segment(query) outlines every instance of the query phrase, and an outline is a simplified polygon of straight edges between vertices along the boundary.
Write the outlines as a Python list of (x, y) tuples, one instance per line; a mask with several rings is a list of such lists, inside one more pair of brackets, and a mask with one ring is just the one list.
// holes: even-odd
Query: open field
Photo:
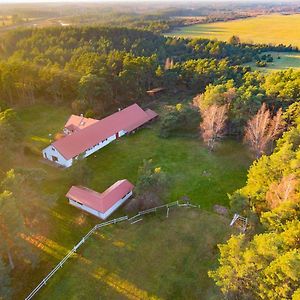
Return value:
[(143, 221), (132, 225), (126, 222), (112, 227), (107, 230), (100, 231), (84, 244), (78, 255), (72, 259), (64, 266), (41, 292), (37, 299), (61, 299), (62, 294), (64, 299), (184, 299), (220, 299), (221, 295), (217, 292), (213, 282), (207, 275), (207, 270), (215, 266), (218, 251), (215, 243), (226, 241), (232, 231), (228, 225), (229, 220), (197, 209), (183, 208), (173, 208), (170, 212), (169, 219), (165, 218), (165, 211), (159, 214), (144, 217)]
[(226, 22), (221, 22), (206, 24), (199, 24), (191, 26), (183, 27), (167, 34), (171, 36), (190, 37), (198, 37), (216, 39), (227, 41), (233, 35), (239, 36), (242, 42), (259, 43), (270, 43), (276, 45), (281, 43), (287, 45), (291, 44), (300, 47), (300, 38), (299, 34), (300, 30), (300, 15), (285, 15), (274, 14)]
[[(226, 194), (232, 192), (245, 184), (247, 168), (251, 162), (249, 155), (245, 148), (237, 142), (225, 140), (215, 153), (210, 153), (200, 142), (197, 138), (186, 138), (180, 137), (168, 139), (160, 139), (157, 134), (157, 125), (153, 124), (151, 128), (142, 129), (135, 134), (124, 138), (104, 148), (87, 159), (87, 163), (92, 171), (92, 178), (89, 187), (102, 191), (119, 179), (126, 178), (135, 183), (137, 178), (137, 171), (143, 160), (152, 158), (155, 164), (168, 173), (170, 180), (169, 190), (166, 196), (165, 202), (179, 200), (183, 195), (188, 195), (193, 203), (200, 204), (202, 208), (210, 210), (215, 203), (227, 205), (228, 201)], [(93, 225), (100, 221), (96, 218), (88, 215), (68, 205), (65, 195), (73, 181), (69, 170), (65, 170), (51, 166), (42, 162), (41, 156), (25, 155), (21, 151), (12, 154), (14, 158), (14, 166), (44, 169), (47, 173), (46, 179), (37, 193), (56, 195), (56, 200), (53, 206), (49, 208), (40, 207), (41, 211), (47, 210), (48, 219), (44, 227), (30, 241), (40, 254), (41, 261), (35, 270), (26, 269), (21, 271), (15, 271), (14, 284), (16, 291), (15, 299), (22, 299), (80, 239)], [(49, 133), (53, 134), (61, 129), (71, 112), (68, 108), (59, 108), (48, 105), (37, 105), (21, 109), (19, 113), (22, 122), (24, 133), (24, 143), (41, 149), (49, 143)], [(154, 286), (159, 279), (155, 275), (154, 269), (149, 272), (147, 281), (143, 287), (138, 281), (140, 276), (139, 272), (126, 275), (126, 270), (133, 256), (120, 255), (114, 252), (116, 248), (109, 244), (98, 243), (98, 239), (86, 248), (87, 254), (86, 258), (91, 262), (101, 259), (103, 249), (111, 254), (115, 261), (120, 257), (119, 262), (123, 259), (128, 263), (119, 275), (122, 279), (131, 282), (143, 289), (147, 289), (152, 293), (158, 293)], [(187, 269), (181, 279), (182, 282), (191, 280), (196, 286), (214, 262), (213, 256), (207, 260), (198, 260), (194, 257), (193, 263), (199, 262), (198, 269), (202, 274), (191, 272)], [(172, 268), (168, 261), (161, 259), (160, 264), (163, 271), (158, 276), (165, 276), (168, 268), (169, 279), (166, 289), (179, 284), (177, 276), (178, 270), (183, 267), (183, 261), (178, 269)], [(204, 240), (195, 242), (194, 246), (203, 247), (204, 241), (211, 239), (214, 249), (216, 243), (224, 240), (218, 236), (209, 236), (210, 228), (207, 224), (200, 226), (198, 233), (195, 238)], [(70, 270), (76, 278), (72, 280), (64, 287), (71, 293), (81, 279), (85, 270), (84, 264), (76, 264), (74, 271)], [(141, 233), (133, 234), (132, 229), (128, 234), (124, 228), (119, 238), (117, 232), (116, 239), (129, 240), (131, 247), (140, 243), (145, 236)], [(106, 290), (105, 284), (99, 284), (95, 287), (95, 280), (84, 280), (89, 293), (98, 292), (108, 296), (113, 289)], [(219, 217), (210, 214), (211, 231), (217, 230), (226, 231), (222, 225), (217, 227)], [(109, 256), (101, 260), (103, 264), (99, 266), (115, 272), (118, 265), (112, 265)], [(151, 247), (155, 247), (155, 243), (141, 244), (140, 252)], [(184, 287), (179, 285), (175, 292), (179, 295), (183, 292)], [(145, 257), (144, 266), (149, 265), (150, 270), (152, 262)], [(181, 253), (179, 249), (174, 256), (174, 260), (178, 260)], [(50, 299), (52, 291), (49, 287), (49, 295), (42, 294)], [(76, 295), (72, 294), (69, 299), (78, 299)], [(122, 210), (113, 217), (125, 214)], [(161, 288), (164, 295), (170, 292)], [(116, 234), (109, 229), (106, 234)], [(183, 226), (191, 226), (186, 222)], [(184, 258), (189, 262), (189, 256)], [(69, 268), (74, 268), (72, 262)], [(72, 275), (67, 272), (66, 277)], [(206, 235), (201, 236), (205, 230)], [(203, 252), (203, 257), (208, 254)], [(165, 241), (157, 241), (158, 244)]]
[[(255, 63), (255, 62), (244, 64), (249, 66), (254, 70), (258, 70), (265, 73), (268, 73), (276, 71), (285, 70), (289, 68), (300, 69), (300, 53), (292, 52), (265, 52), (261, 54), (271, 54), (274, 60), (273, 62), (269, 63), (268, 62), (266, 67), (257, 67)], [(277, 58), (280, 57), (280, 59)]]

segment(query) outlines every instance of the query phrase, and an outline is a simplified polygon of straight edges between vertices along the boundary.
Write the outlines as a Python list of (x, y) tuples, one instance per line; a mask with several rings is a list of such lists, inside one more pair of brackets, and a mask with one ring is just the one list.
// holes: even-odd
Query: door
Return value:
[(55, 156), (52, 156), (52, 161), (57, 162), (58, 160), (59, 159)]

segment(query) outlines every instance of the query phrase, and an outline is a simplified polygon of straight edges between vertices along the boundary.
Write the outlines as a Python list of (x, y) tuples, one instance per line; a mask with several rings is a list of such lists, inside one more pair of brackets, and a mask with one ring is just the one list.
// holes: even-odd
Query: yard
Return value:
[(64, 299), (190, 299), (220, 299), (221, 295), (217, 292), (213, 282), (207, 275), (207, 269), (215, 267), (218, 250), (215, 243), (226, 241), (230, 234), (229, 220), (195, 208), (172, 208), (168, 220), (165, 216), (165, 212), (155, 215), (144, 217), (143, 221), (132, 225), (126, 222), (112, 227), (107, 230), (101, 230), (87, 242), (79, 253), (63, 267), (42, 291), (37, 299), (61, 299), (62, 294)]
[[(204, 295), (204, 300), (215, 294), (215, 289), (207, 277), (207, 271), (215, 262), (216, 244), (225, 240), (228, 235), (228, 221), (210, 213), (202, 211), (187, 216), (178, 211), (168, 220), (153, 217), (139, 225), (122, 226), (105, 230), (103, 237), (92, 238), (82, 249), (79, 258), (69, 263), (43, 292), (43, 299), (55, 299), (58, 294), (69, 295), (69, 299), (82, 299), (83, 290), (80, 286), (82, 279), (85, 284), (85, 293), (94, 299), (101, 296), (105, 299), (120, 298), (120, 293), (126, 298), (130, 297), (123, 291), (122, 282), (139, 291), (145, 291), (158, 297), (175, 299), (185, 294)], [(246, 171), (251, 161), (246, 148), (234, 141), (224, 141), (214, 154), (209, 152), (198, 139), (180, 137), (168, 139), (159, 138), (157, 134), (157, 125), (153, 124), (151, 128), (145, 128), (106, 147), (88, 158), (87, 162), (92, 172), (92, 180), (88, 186), (100, 192), (119, 179), (125, 178), (136, 183), (138, 168), (144, 159), (151, 159), (167, 173), (170, 179), (166, 202), (175, 201), (185, 195), (189, 196), (192, 202), (209, 211), (215, 203), (228, 205), (227, 194), (244, 185), (246, 178)], [(69, 171), (50, 166), (42, 162), (41, 156), (25, 155), (21, 153), (15, 153), (15, 166), (24, 166), (42, 168), (47, 171), (47, 179), (39, 193), (46, 193), (56, 195), (56, 201), (48, 212), (49, 217), (45, 225), (46, 233), (37, 234), (28, 241), (40, 252), (41, 261), (35, 270), (24, 270), (20, 273), (16, 271), (14, 283), (18, 291), (14, 298), (23, 298), (79, 240), (99, 220), (68, 205), (65, 195), (72, 181)], [(21, 109), (20, 116), (22, 121), (26, 144), (41, 149), (49, 142), (49, 135), (60, 130), (70, 114), (71, 110), (48, 105), (39, 105)], [(112, 244), (121, 240), (124, 248)], [(118, 288), (113, 287), (115, 280), (121, 284)], [(114, 216), (125, 214), (121, 210)], [(149, 252), (147, 257), (141, 256)]]

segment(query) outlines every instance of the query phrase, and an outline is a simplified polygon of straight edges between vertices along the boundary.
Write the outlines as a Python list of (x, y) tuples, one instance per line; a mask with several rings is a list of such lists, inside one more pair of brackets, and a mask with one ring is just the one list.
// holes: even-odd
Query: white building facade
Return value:
[(104, 220), (107, 218), (115, 211), (128, 199), (132, 196), (133, 192), (131, 190), (130, 192), (126, 194), (123, 198), (119, 199), (115, 204), (106, 211), (105, 212), (101, 212), (94, 209), (88, 206), (70, 198), (68, 198), (69, 200), (69, 204), (89, 213), (95, 216)]
[[(74, 156), (76, 157), (69, 159), (67, 159), (52, 145), (47, 146), (42, 152), (44, 158), (66, 168), (71, 167), (75, 159), (76, 161), (78, 157), (79, 156)], [(122, 130), (110, 137), (100, 142), (94, 146), (86, 150), (85, 152), (81, 153), (83, 158), (85, 158), (106, 146), (118, 138), (124, 136), (127, 132), (124, 130)]]

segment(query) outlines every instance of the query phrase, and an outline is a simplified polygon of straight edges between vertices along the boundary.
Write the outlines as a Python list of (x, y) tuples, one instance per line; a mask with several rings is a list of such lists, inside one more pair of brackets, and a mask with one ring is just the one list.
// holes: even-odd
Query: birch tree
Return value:
[(213, 151), (217, 142), (224, 137), (226, 121), (227, 121), (228, 105), (216, 106), (218, 105), (212, 105), (207, 108), (202, 109), (201, 113), (203, 122), (200, 124), (201, 134), (204, 142), (208, 147), (210, 151)]
[(265, 102), (259, 110), (255, 116), (248, 121), (245, 131), (244, 141), (249, 145), (251, 149), (255, 154), (257, 158), (264, 154), (268, 146), (279, 134), (282, 128), (282, 111), (283, 110), (279, 109), (273, 118), (269, 109), (267, 109)]

